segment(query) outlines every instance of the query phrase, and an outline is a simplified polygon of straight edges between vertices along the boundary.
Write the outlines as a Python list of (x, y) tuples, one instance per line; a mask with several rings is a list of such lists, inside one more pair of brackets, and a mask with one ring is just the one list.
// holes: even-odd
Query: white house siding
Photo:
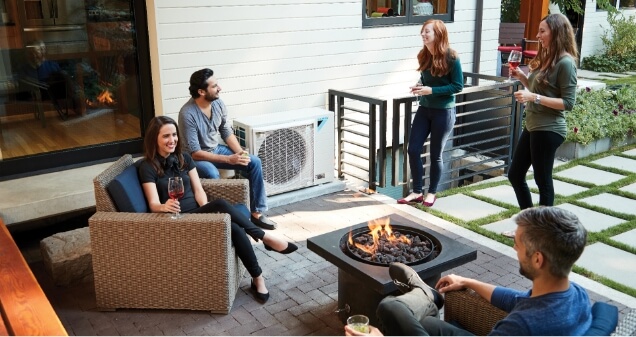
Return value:
[[(409, 94), (408, 89), (417, 79), (416, 56), (422, 45), (419, 35), (420, 25), (362, 28), (362, 0), (153, 0), (148, 2), (149, 24), (156, 114), (175, 117), (179, 109), (188, 98), (188, 80), (192, 72), (205, 67), (213, 69), (222, 89), (221, 94), (233, 118), (308, 107), (326, 107), (327, 89), (338, 89), (376, 97), (401, 97)], [(465, 71), (472, 71), (476, 4), (477, 0), (455, 0), (455, 22), (448, 24), (451, 44), (459, 53)], [(483, 1), (485, 5), (480, 73), (495, 74), (500, 4), (496, 1)]]
[[(604, 46), (601, 39), (605, 31), (611, 28), (607, 20), (607, 12), (603, 10), (596, 10), (596, 1), (587, 1), (585, 11), (585, 20), (583, 30), (581, 50), (581, 60), (588, 56), (600, 54), (604, 51)], [(623, 10), (623, 14), (628, 17), (636, 14), (636, 10), (632, 9)]]

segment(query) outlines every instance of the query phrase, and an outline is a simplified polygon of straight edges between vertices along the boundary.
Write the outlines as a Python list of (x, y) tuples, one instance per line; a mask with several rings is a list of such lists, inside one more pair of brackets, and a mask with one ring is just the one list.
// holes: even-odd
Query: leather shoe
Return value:
[(404, 293), (411, 291), (416, 287), (421, 288), (430, 300), (434, 302), (438, 309), (442, 308), (444, 304), (444, 297), (435, 289), (427, 285), (413, 269), (406, 265), (398, 262), (394, 262), (389, 265), (389, 274), (397, 288)]
[(424, 195), (421, 195), (418, 197), (410, 200), (406, 200), (406, 198), (402, 198), (397, 200), (397, 203), (400, 204), (420, 203), (424, 200), (423, 199)]
[(251, 289), (253, 290), (255, 298), (261, 303), (264, 303), (268, 301), (269, 297), (269, 292), (267, 293), (261, 293), (257, 291), (257, 288), (254, 283), (252, 279), (251, 282)]
[(263, 214), (262, 213), (258, 219), (253, 216), (251, 216), (251, 222), (260, 227), (264, 229), (273, 230), (277, 228), (277, 224), (269, 219)]
[(428, 207), (432, 207), (436, 201), (437, 199), (435, 195), (434, 198), (432, 202), (428, 202), (424, 201), (422, 203), (423, 206)]
[(288, 246), (283, 250), (281, 251), (277, 251), (275, 250), (271, 247), (266, 244), (264, 244), (265, 249), (269, 251), (275, 251), (282, 254), (289, 254), (297, 250), (298, 248), (296, 245), (290, 242), (288, 242)]

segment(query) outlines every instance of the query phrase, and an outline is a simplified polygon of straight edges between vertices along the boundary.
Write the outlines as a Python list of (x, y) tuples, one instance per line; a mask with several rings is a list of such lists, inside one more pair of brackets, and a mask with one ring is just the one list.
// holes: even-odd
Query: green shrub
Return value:
[(592, 90), (588, 88), (578, 91), (577, 99), (572, 111), (566, 113), (566, 122), (568, 126), (566, 141), (588, 144), (595, 140), (610, 137), (615, 143), (623, 140), (629, 134), (636, 130), (636, 85), (627, 85), (615, 91), (607, 89)]
[(587, 57), (583, 59), (581, 66), (584, 69), (600, 72), (623, 72), (636, 70), (636, 19), (634, 16), (626, 17), (620, 12), (616, 11), (614, 12), (608, 12), (608, 21), (611, 27), (606, 30), (601, 38), (604, 45), (604, 53)]

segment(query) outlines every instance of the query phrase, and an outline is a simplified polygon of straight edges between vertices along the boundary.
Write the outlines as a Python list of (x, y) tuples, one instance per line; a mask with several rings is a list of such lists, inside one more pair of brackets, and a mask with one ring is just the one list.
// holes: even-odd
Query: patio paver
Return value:
[[(474, 191), (475, 194), (493, 199), (497, 201), (515, 206), (518, 204), (514, 191), (513, 186), (505, 185), (501, 185), (483, 189)], [(535, 193), (531, 193), (533, 203), (537, 204), (539, 201), (539, 195)]]
[(623, 154), (632, 156), (636, 156), (636, 149), (633, 149), (623, 152)]
[[(555, 179), (553, 179), (553, 183), (555, 194), (563, 196), (568, 196), (583, 192), (588, 190), (588, 188), (573, 184), (565, 182)], [(529, 179), (531, 180), (527, 180), (527, 185), (531, 188), (539, 189), (534, 179)]]
[(511, 231), (515, 230), (517, 226), (515, 222), (512, 217), (489, 224), (481, 226), (481, 227), (493, 232), (497, 233), (501, 233), (505, 231)]
[(627, 222), (625, 220), (611, 216), (601, 213), (585, 208), (577, 206), (572, 204), (567, 203), (563, 204), (557, 205), (557, 207), (570, 211), (576, 215), (579, 219), (583, 225), (588, 231), (597, 232), (622, 223)]
[(634, 229), (627, 232), (611, 237), (611, 239), (622, 243), (632, 247), (636, 248), (636, 229)]
[(621, 179), (625, 178), (625, 176), (609, 172), (588, 167), (582, 165), (578, 165), (569, 169), (556, 173), (555, 176), (567, 178), (590, 183), (596, 185), (606, 185), (612, 183)]
[(603, 243), (595, 243), (586, 247), (582, 255), (576, 263), (576, 265), (584, 268), (592, 272), (636, 289), (636, 278), (633, 277), (636, 273), (636, 255), (627, 252), (610, 246)]
[(617, 156), (609, 156), (590, 162), (595, 164), (607, 167), (610, 167), (622, 170), (636, 173), (636, 160), (626, 158)]
[(636, 215), (636, 200), (623, 197), (607, 193), (603, 193), (598, 195), (582, 199), (580, 201), (590, 205), (598, 206), (618, 212), (628, 214)]
[[(456, 194), (451, 196), (440, 198), (437, 200), (434, 207), (438, 210), (459, 219), (470, 221), (506, 211), (506, 209), (462, 194)], [(457, 206), (461, 204), (461, 208)]]
[(620, 188), (619, 190), (636, 194), (636, 183), (630, 185)]

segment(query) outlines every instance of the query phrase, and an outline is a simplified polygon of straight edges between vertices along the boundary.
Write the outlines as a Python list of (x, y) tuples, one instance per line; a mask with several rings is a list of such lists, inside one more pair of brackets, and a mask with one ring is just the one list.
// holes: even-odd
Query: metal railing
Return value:
[[(519, 82), (501, 82), (504, 78), (470, 73), (464, 73), (465, 82), (477, 83), (481, 80), (496, 81), (491, 84), (476, 86), (465, 86), (464, 90), (456, 95), (457, 121), (443, 153), (444, 169), (439, 190), (462, 185), (464, 180), (477, 175), (485, 175), (494, 171), (506, 173), (510, 163), (513, 150), (521, 130), (520, 106), (516, 103), (512, 94), (518, 89)], [(338, 178), (348, 175), (368, 183), (370, 189), (386, 187), (387, 148), (388, 114), (386, 100), (329, 89), (329, 110), (336, 112), (338, 127)], [(391, 186), (403, 186), (403, 194), (409, 193), (410, 175), (407, 155), (408, 143), (413, 115), (413, 104), (417, 98), (411, 96), (392, 99), (391, 145)], [(425, 189), (430, 174), (429, 141), (423, 147)], [(400, 156), (402, 167), (400, 171)]]

